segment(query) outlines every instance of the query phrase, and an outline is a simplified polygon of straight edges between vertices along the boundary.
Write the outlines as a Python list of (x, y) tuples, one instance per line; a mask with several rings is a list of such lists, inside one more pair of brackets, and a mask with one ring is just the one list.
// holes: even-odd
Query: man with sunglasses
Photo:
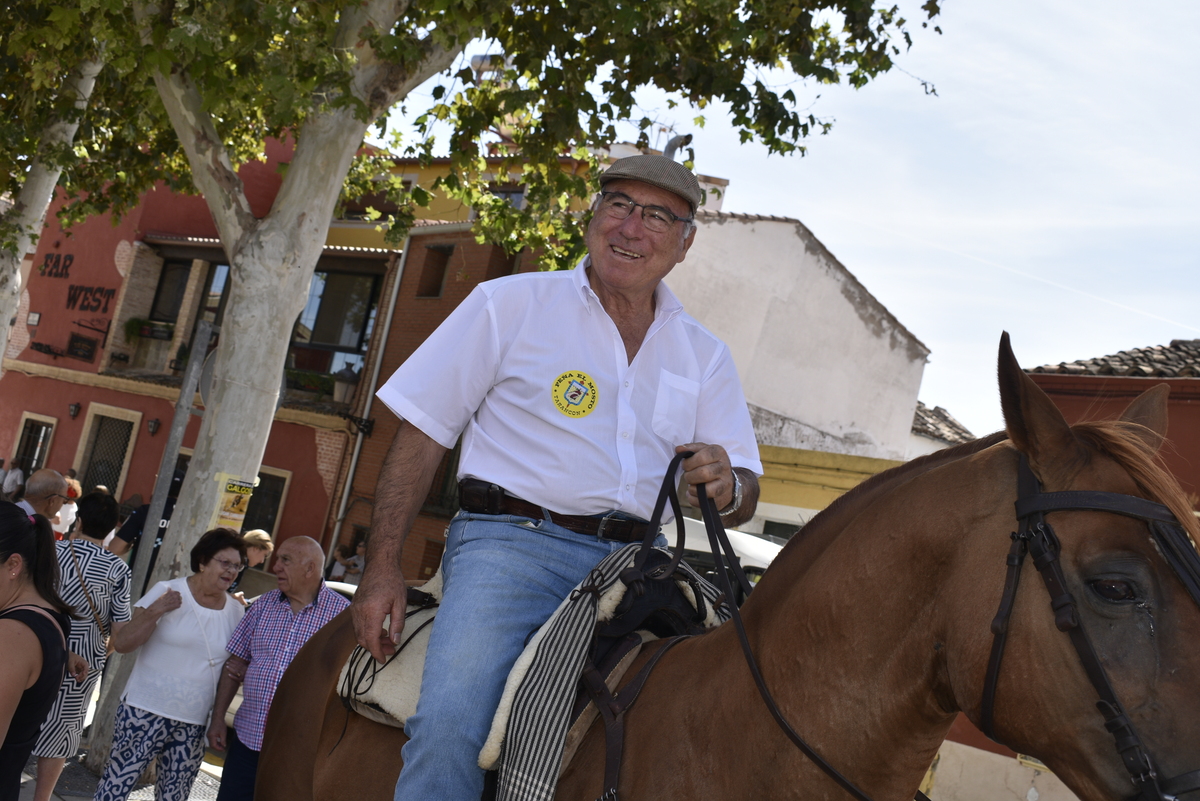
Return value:
[(510, 668), (528, 639), (597, 562), (630, 542), (642, 541), (667, 464), (679, 450), (695, 453), (682, 464), (690, 502), (697, 504), (695, 485), (704, 483), (728, 527), (747, 521), (755, 512), (761, 468), (749, 413), (728, 348), (686, 313), (662, 280), (687, 255), (696, 235), (694, 215), (704, 195), (689, 169), (663, 156), (643, 155), (617, 160), (603, 175), (587, 233), (588, 255), (573, 271), (516, 275), (480, 284), (377, 393), (403, 421), (379, 475), (366, 570), (353, 604), (357, 640), (381, 661), (393, 652), (404, 622), (405, 587), (400, 565), (403, 543), (444, 454), (463, 435), (458, 471), (461, 508), (449, 527), (442, 567), (444, 594), (428, 646), (420, 702), (409, 721), (396, 799), (479, 798), (484, 778), (476, 763)]

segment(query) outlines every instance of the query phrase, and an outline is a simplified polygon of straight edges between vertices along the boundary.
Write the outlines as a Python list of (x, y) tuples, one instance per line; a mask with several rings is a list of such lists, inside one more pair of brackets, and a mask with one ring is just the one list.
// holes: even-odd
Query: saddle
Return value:
[[(732, 613), (725, 594), (682, 561), (684, 530), (673, 481), (680, 461), (690, 454), (680, 454), (670, 463), (644, 542), (630, 544), (603, 559), (562, 603), (557, 611), (534, 635), (511, 670), (488, 737), (479, 756), (479, 766), (496, 773), (488, 777), (486, 799), (494, 787), (496, 801), (551, 801), (558, 779), (598, 715), (604, 719), (607, 751), (605, 797), (615, 799), (623, 745), (623, 719), (655, 665), (677, 642), (722, 624)], [(378, 722), (402, 728), (408, 716), (415, 712), (429, 631), (440, 595), (440, 573), (417, 595), (410, 590), (404, 640), (394, 657), (380, 667), (361, 646), (352, 653), (338, 683), (344, 705)], [(651, 546), (668, 500), (678, 521), (676, 552)], [(659, 638), (668, 638), (625, 686), (616, 690), (646, 643)]]
[[(595, 623), (586, 627), (582, 650), (586, 657), (586, 668), (596, 672), (613, 691), (645, 643), (661, 638), (698, 634), (728, 619), (719, 591), (684, 564), (673, 569), (670, 581), (640, 581), (629, 567), (639, 546), (633, 545), (618, 551), (595, 568), (531, 640), (509, 674), (505, 692), (479, 760), (481, 767), (498, 770), (507, 736), (523, 737), (509, 732), (509, 723), (519, 690), (535, 666), (551, 664), (562, 657), (562, 649), (552, 644), (561, 638), (562, 620), (569, 610), (589, 601), (595, 605)], [(441, 597), (441, 572), (421, 588), (409, 588), (404, 637), (392, 659), (380, 666), (365, 649), (357, 646), (341, 670), (337, 687), (344, 706), (378, 723), (401, 729), (416, 709), (429, 634)], [(569, 700), (570, 731), (565, 740), (562, 765), (565, 769), (583, 736), (599, 713), (579, 682)], [(653, 549), (642, 571), (659, 579), (674, 561), (669, 551)]]

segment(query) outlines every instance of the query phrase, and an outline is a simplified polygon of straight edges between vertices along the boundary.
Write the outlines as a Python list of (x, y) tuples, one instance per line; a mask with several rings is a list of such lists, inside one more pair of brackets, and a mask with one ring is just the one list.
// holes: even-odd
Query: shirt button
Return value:
[(629, 436), (628, 432), (623, 432), (622, 435), (622, 437), (627, 439)]
[(630, 385), (628, 381), (627, 381), (623, 383), (625, 387), (629, 387)]
[(626, 490), (629, 491), (631, 490), (631, 485), (626, 484), (625, 487)]

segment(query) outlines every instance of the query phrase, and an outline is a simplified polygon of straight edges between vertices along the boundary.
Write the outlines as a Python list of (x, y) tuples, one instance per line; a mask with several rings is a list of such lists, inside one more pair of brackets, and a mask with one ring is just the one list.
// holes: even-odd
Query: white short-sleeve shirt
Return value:
[(723, 445), (734, 465), (762, 474), (753, 427), (736, 370), (727, 347), (689, 315), (663, 282), (656, 288), (654, 321), (631, 365), (617, 328), (589, 285), (585, 260), (572, 271), (520, 274), (480, 284), (377, 392), (377, 396), (397, 414), (448, 449), (463, 435), (458, 478), (469, 476), (496, 483), (513, 495), (563, 514), (590, 515), (617, 510), (648, 519), (675, 446), (695, 442)]
[(222, 667), (229, 656), (226, 645), (244, 613), (244, 607), (235, 599), (226, 594), (224, 607), (220, 610), (204, 608), (194, 599), (185, 576), (155, 584), (134, 606), (147, 608), (170, 588), (182, 594), (182, 605), (159, 618), (156, 629), (138, 650), (135, 664), (121, 699), (129, 705), (170, 719), (192, 724), (206, 724), (212, 707)]

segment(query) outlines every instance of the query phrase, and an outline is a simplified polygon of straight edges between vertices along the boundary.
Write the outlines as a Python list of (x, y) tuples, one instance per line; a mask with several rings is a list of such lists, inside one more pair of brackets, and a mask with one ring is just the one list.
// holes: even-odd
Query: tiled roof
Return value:
[(937, 406), (931, 409), (918, 400), (913, 422), (912, 429), (913, 433), (954, 444), (964, 443), (977, 438), (948, 412), (944, 408)]
[(427, 219), (421, 218), (412, 221), (412, 227), (415, 228), (442, 226), (457, 225), (468, 222), (467, 220), (449, 220)]
[(1173, 340), (1169, 346), (1154, 346), (1133, 349), (1102, 357), (1037, 367), (1026, 372), (1075, 375), (1181, 378), (1185, 377), (1200, 378), (1200, 339), (1186, 340)]
[(183, 382), (183, 375), (171, 374), (146, 370), (141, 370), (136, 369), (105, 369), (100, 371), (100, 375), (110, 376), (133, 381), (164, 386), (181, 387)]

